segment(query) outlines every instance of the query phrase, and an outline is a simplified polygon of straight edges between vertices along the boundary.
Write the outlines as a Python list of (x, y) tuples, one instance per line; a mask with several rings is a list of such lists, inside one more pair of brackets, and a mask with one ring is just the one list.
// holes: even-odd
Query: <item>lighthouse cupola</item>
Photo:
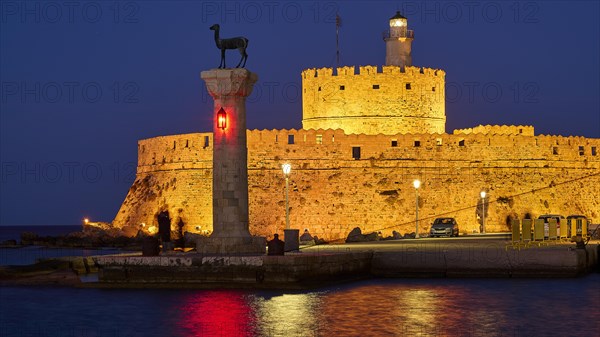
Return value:
[(412, 30), (408, 30), (408, 25), (407, 18), (405, 17), (398, 11), (389, 21), (389, 30), (385, 31), (383, 35), (386, 46), (386, 65), (393, 65), (403, 67), (412, 65), (411, 49), (411, 45), (414, 38), (414, 33)]

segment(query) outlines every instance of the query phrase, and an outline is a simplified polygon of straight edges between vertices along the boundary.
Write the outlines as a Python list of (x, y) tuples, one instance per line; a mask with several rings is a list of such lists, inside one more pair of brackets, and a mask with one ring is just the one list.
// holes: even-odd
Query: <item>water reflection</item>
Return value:
[(273, 296), (255, 296), (254, 301), (255, 313), (259, 322), (258, 331), (261, 336), (313, 336), (317, 330), (319, 320), (320, 294), (316, 293), (288, 294), (284, 294)]
[[(192, 291), (182, 296), (175, 315), (179, 329), (173, 335), (188, 336), (381, 336), (387, 335), (402, 336), (478, 336), (541, 335), (561, 331), (570, 335), (583, 335), (598, 330), (597, 326), (583, 324), (580, 308), (569, 302), (570, 297), (577, 296), (583, 306), (597, 303), (588, 291), (580, 291), (578, 286), (570, 285), (571, 289), (559, 297), (547, 297), (548, 292), (556, 294), (556, 288), (574, 280), (515, 281), (501, 280), (402, 280), (384, 281), (378, 280), (315, 292), (295, 293), (236, 291), (232, 290), (212, 291)], [(565, 321), (580, 322), (576, 331), (557, 323)], [(556, 302), (566, 303), (561, 308)], [(540, 283), (542, 287), (530, 287)]]
[[(322, 311), (324, 320), (319, 335), (370, 336), (393, 335), (407, 335), (436, 334), (439, 326), (438, 321), (440, 320), (452, 323), (455, 318), (452, 313), (443, 309), (449, 305), (443, 289), (439, 289), (392, 287), (385, 285), (372, 285), (347, 289), (330, 294), (323, 299)], [(362, 325), (364, 329), (356, 329)]]
[(241, 291), (223, 290), (221, 291), (213, 291), (197, 292), (185, 298), (183, 304), (180, 308), (182, 315), (179, 324), (186, 336), (237, 336), (242, 337), (254, 335), (253, 331), (255, 326), (255, 317), (250, 306), (248, 304), (248, 297)]

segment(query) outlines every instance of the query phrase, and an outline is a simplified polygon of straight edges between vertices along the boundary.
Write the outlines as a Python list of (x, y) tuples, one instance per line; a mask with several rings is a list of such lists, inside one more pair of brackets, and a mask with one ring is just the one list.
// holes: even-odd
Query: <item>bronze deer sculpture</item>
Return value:
[(244, 68), (245, 66), (248, 55), (247, 56), (246, 50), (249, 40), (244, 37), (238, 37), (225, 39), (221, 39), (219, 36), (220, 25), (215, 24), (210, 27), (210, 29), (215, 31), (214, 35), (215, 41), (217, 48), (221, 50), (221, 62), (218, 68), (226, 68), (225, 61), (225, 51), (228, 49), (238, 49), (242, 57), (236, 68), (240, 67)]

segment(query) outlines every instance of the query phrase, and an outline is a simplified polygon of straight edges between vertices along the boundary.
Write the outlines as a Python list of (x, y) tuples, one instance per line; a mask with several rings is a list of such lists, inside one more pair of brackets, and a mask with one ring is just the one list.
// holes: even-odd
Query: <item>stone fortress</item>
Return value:
[[(291, 226), (328, 240), (343, 240), (353, 228), (360, 227), (363, 232), (380, 232), (386, 237), (396, 230), (402, 234), (414, 232), (417, 200), (412, 181), (419, 178), (422, 182), (418, 198), (420, 234), (427, 233), (434, 218), (440, 216), (456, 217), (462, 233), (479, 231), (483, 208), (487, 232), (507, 231), (510, 219), (552, 213), (566, 215), (585, 214), (596, 224), (600, 219), (600, 139), (535, 134), (533, 126), (482, 126), (445, 133), (445, 115), (444, 70), (412, 67), (411, 44), (415, 34), (408, 29), (407, 19), (397, 13), (390, 21), (390, 30), (383, 35), (386, 45), (386, 66), (372, 66), (307, 69), (302, 72), (303, 129), (297, 130), (248, 130), (249, 222), (251, 234), (270, 237), (275, 233), (282, 233), (285, 226), (285, 180), (281, 168), (282, 163), (291, 163), (290, 188), (290, 214)], [(136, 178), (111, 225), (134, 234), (140, 229), (151, 233), (157, 230), (157, 215), (166, 209), (171, 214), (173, 232), (181, 219), (185, 224), (185, 231), (208, 234), (212, 229), (212, 165), (213, 133), (194, 133), (151, 138), (138, 141), (138, 162)], [(483, 189), (487, 194), (484, 209), (479, 194)]]

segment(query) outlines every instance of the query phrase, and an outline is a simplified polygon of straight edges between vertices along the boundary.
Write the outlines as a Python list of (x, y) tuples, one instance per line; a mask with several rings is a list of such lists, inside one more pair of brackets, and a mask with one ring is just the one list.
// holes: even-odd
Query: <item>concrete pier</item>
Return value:
[(303, 252), (281, 256), (209, 256), (198, 254), (183, 254), (179, 256), (146, 257), (106, 256), (95, 258), (100, 270), (99, 279), (101, 285), (116, 287), (154, 286), (159, 287), (206, 287), (305, 288), (368, 277), (446, 277), (450, 278), (471, 277), (494, 278), (552, 278), (575, 277), (598, 271), (598, 244), (589, 245), (584, 249), (576, 249), (571, 245), (564, 245), (523, 250), (505, 250), (503, 245), (453, 246), (433, 246), (428, 249), (408, 245), (402, 248), (390, 249), (383, 244), (380, 250), (343, 249), (333, 246), (326, 246), (308, 249)]
[(599, 253), (600, 245), (598, 241), (589, 243), (584, 249), (577, 249), (575, 243), (563, 243), (517, 249), (513, 249), (507, 240), (481, 237), (483, 238), (439, 239), (419, 239), (338, 245), (318, 246), (305, 249), (306, 252), (317, 252), (324, 253), (342, 249), (346, 251), (374, 251), (371, 272), (376, 277), (526, 277), (574, 277), (598, 270)]
[[(132, 288), (160, 287), (171, 288), (223, 288), (304, 289), (372, 277), (404, 278), (409, 277), (441, 277), (456, 278), (469, 277), (492, 278), (556, 278), (575, 277), (600, 272), (599, 259), (600, 247), (598, 243), (588, 244), (585, 249), (576, 249), (574, 245), (564, 244), (546, 247), (517, 250), (505, 250), (502, 241), (490, 244), (450, 245), (443, 244), (430, 246), (410, 243), (395, 244), (331, 245), (313, 247), (283, 256), (219, 256), (196, 253), (175, 253), (154, 257), (143, 257), (139, 253), (89, 257), (47, 259), (35, 265), (26, 266), (0, 267), (0, 285), (21, 284), (41, 285), (46, 284), (60, 284), (89, 287)], [(77, 275), (85, 275), (98, 274), (98, 282), (82, 283), (77, 282)]]
[(292, 254), (284, 256), (205, 256), (198, 254), (176, 256), (142, 257), (105, 256), (96, 258), (100, 268), (99, 280), (102, 285), (114, 287), (153, 287), (210, 287), (302, 289), (337, 282), (369, 277), (372, 252), (354, 252), (345, 254)]
[(424, 250), (419, 251), (410, 249), (392, 252), (384, 251), (374, 253), (371, 272), (374, 276), (385, 277), (485, 277), (505, 278), (518, 277), (576, 277), (590, 272), (598, 263), (598, 245), (593, 245), (583, 249), (569, 249), (569, 247), (547, 247), (523, 250), (507, 250), (490, 247), (464, 250), (460, 249)]

